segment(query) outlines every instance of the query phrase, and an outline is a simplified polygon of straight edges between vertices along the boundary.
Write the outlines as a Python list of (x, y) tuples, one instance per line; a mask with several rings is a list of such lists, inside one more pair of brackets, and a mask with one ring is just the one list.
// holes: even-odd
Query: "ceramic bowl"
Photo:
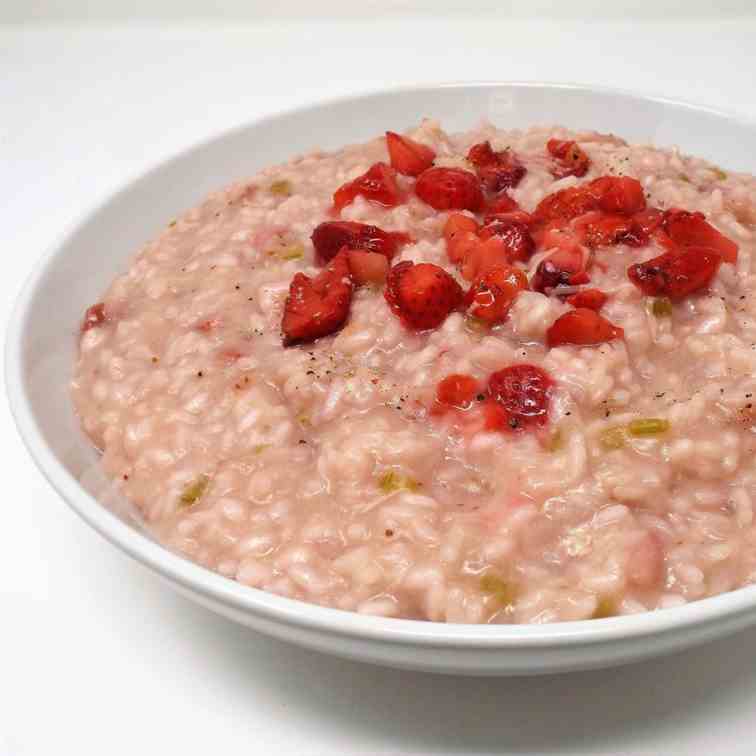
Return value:
[(203, 143), (164, 162), (105, 201), (61, 237), (61, 241), (41, 259), (21, 295), (9, 327), (6, 349), (6, 376), (9, 399), (20, 433), (36, 462), (53, 487), (81, 517), (117, 547), (155, 572), (176, 590), (212, 610), (266, 634), (323, 652), (385, 665), (438, 672), (483, 675), (537, 674), (619, 664), (688, 647), (756, 623), (756, 587), (749, 587), (680, 607), (618, 618), (528, 626), (446, 624), (371, 617), (317, 606), (251, 589), (201, 567), (161, 547), (146, 534), (124, 504), (103, 493), (108, 487), (96, 464), (96, 455), (79, 428), (68, 394), (80, 317), (87, 306), (97, 299), (138, 248), (181, 211), (198, 203), (209, 191), (315, 147), (330, 149), (368, 139), (388, 128), (402, 131), (427, 116), (439, 119), (449, 131), (471, 128), (484, 116), (504, 128), (560, 123), (575, 128), (614, 132), (632, 142), (678, 147), (727, 168), (756, 172), (756, 124), (702, 107), (622, 92), (568, 85), (480, 83), (427, 86), (386, 91), (322, 103), (267, 117)]

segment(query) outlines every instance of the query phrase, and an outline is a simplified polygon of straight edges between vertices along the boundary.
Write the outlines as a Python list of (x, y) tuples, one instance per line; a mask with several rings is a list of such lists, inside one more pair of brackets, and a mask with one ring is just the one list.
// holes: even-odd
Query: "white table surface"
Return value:
[[(260, 637), (185, 601), (103, 541), (70, 513), (34, 468), (18, 438), (3, 401), (0, 419), (2, 485), (0, 543), (0, 756), (163, 754), (502, 754), (753, 754), (756, 701), (756, 630), (670, 658), (616, 670), (521, 680), (444, 678), (381, 669), (335, 660)], [(557, 80), (607, 84), (698, 101), (756, 116), (754, 89), (756, 18), (686, 21), (519, 21), (467, 19), (459, 15), (452, 19), (324, 23), (280, 22), (233, 28), (191, 26), (102, 29), (0, 27), (0, 317), (5, 323), (17, 290), (41, 251), (57, 239), (62, 228), (106, 194), (160, 159), (196, 141), (269, 112), (320, 97), (405, 82), (476, 79)]]

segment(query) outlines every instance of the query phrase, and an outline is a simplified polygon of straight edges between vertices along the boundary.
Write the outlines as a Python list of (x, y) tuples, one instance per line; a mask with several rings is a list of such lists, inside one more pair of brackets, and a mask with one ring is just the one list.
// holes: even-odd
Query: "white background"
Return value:
[[(527, 680), (476, 680), (403, 673), (334, 660), (259, 637), (182, 600), (76, 520), (38, 474), (19, 443), (4, 401), (0, 410), (1, 525), (0, 530), (0, 756), (168, 754), (494, 754), (754, 754), (752, 725), (756, 696), (756, 630), (675, 657), (618, 670)], [(107, 194), (160, 159), (217, 132), (281, 108), (332, 95), (405, 82), (476, 79), (557, 80), (605, 84), (693, 100), (755, 116), (756, 16), (744, 16), (748, 1), (723, 3), (718, 16), (704, 2), (690, 1), (688, 17), (672, 11), (675, 3), (560, 3), (482, 3), (420, 2), (339, 2), (303, 3), (226, 2), (213, 20), (201, 2), (0, 1), (0, 19), (17, 24), (0, 28), (0, 315), (4, 324), (18, 288), (41, 251), (57, 240), (66, 225)], [(386, 11), (381, 21), (369, 17), (379, 6)]]

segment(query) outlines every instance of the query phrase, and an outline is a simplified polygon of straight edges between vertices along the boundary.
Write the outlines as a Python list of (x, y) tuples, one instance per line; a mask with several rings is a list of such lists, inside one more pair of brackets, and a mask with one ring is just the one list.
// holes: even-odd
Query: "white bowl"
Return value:
[(276, 115), (222, 135), (176, 156), (127, 186), (83, 219), (41, 260), (22, 293), (8, 330), (5, 381), (17, 426), (36, 463), (60, 495), (88, 523), (119, 548), (153, 570), (179, 592), (217, 612), (267, 634), (328, 653), (391, 666), (440, 672), (485, 675), (537, 674), (619, 664), (684, 648), (740, 629), (756, 621), (756, 587), (749, 587), (681, 607), (618, 618), (532, 626), (456, 625), (369, 617), (308, 604), (249, 588), (187, 561), (154, 542), (124, 508), (103, 505), (93, 494), (107, 485), (95, 464), (96, 456), (77, 425), (68, 395), (78, 327), (84, 309), (98, 298), (139, 247), (179, 212), (198, 203), (211, 190), (314, 147), (333, 148), (372, 137), (387, 128), (402, 130), (428, 115), (440, 119), (448, 130), (470, 128), (484, 115), (503, 128), (556, 123), (617, 133), (631, 141), (675, 146), (726, 167), (756, 173), (756, 124), (700, 107), (609, 90), (562, 85), (482, 83), (407, 88), (334, 101)]

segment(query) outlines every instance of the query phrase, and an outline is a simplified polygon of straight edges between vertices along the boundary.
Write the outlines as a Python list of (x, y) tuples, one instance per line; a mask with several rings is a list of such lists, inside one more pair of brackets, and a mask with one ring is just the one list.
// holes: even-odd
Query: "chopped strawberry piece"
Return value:
[(673, 241), (660, 226), (653, 235), (654, 240), (667, 251), (674, 254), (678, 254), (681, 250), (681, 247)]
[(615, 213), (623, 215), (632, 215), (646, 209), (646, 201), (642, 186), (637, 179), (626, 177), (603, 176), (589, 183), (590, 191), (598, 197), (598, 208), (608, 213)]
[(492, 429), (498, 428), (518, 431), (531, 427), (538, 427), (547, 424), (551, 396), (554, 384), (553, 379), (541, 368), (528, 364), (519, 364), (510, 366), (492, 374), (489, 379), (488, 392), (496, 407), (487, 407), (485, 411), (487, 428)]
[(463, 263), (470, 251), (478, 246), (480, 242), (477, 235), (478, 225), (475, 220), (461, 213), (453, 213), (448, 218), (443, 230), (443, 234), (446, 241), (447, 253), (450, 260), (456, 264)]
[(443, 323), (447, 316), (460, 305), (463, 297), (461, 288), (454, 278), (437, 265), (426, 263), (414, 264), (408, 260), (395, 266), (390, 270), (384, 295), (391, 309), (400, 319), (406, 327), (416, 330), (424, 330), (436, 327)]
[(573, 286), (578, 286), (588, 284), (591, 280), (586, 270), (582, 270), (572, 275), (569, 279), (569, 284)]
[(547, 150), (558, 162), (551, 170), (552, 175), (558, 179), (570, 176), (582, 177), (588, 172), (590, 165), (590, 158), (575, 141), (570, 141), (551, 139), (547, 142)]
[(477, 234), (478, 230), (478, 224), (476, 220), (462, 213), (452, 213), (448, 217), (443, 230), (444, 237), (448, 243), (457, 234), (461, 232), (471, 232)]
[(380, 162), (371, 166), (366, 173), (343, 185), (334, 193), (333, 198), (334, 203), (333, 210), (337, 214), (347, 205), (351, 203), (359, 195), (372, 202), (388, 207), (398, 206), (403, 200), (402, 196), (397, 183), (394, 169), (384, 163)]
[(108, 319), (104, 304), (102, 301), (91, 306), (86, 311), (81, 326), (81, 334), (93, 328), (103, 325)]
[(462, 374), (452, 374), (440, 381), (437, 387), (436, 398), (436, 402), (446, 407), (450, 407), (462, 410), (466, 410), (471, 407), (474, 399), (480, 390), (478, 381), (470, 375)]
[(472, 316), (490, 323), (502, 322), (506, 319), (510, 308), (520, 291), (528, 288), (528, 280), (523, 271), (515, 267), (505, 266), (492, 269), (475, 281), (465, 296), (465, 304), (469, 306), (469, 311)]
[(456, 168), (434, 167), (426, 170), (419, 176), (415, 185), (415, 193), (424, 202), (439, 211), (450, 210), (468, 210), (476, 213), (482, 208), (484, 200), (478, 180), (471, 172)]
[(458, 265), (463, 265), (468, 258), (481, 246), (481, 242), (478, 236), (471, 232), (458, 232), (447, 243), (447, 254), (450, 261)]
[(576, 187), (570, 187), (551, 194), (543, 198), (534, 211), (534, 217), (536, 222), (545, 224), (551, 221), (559, 221), (566, 222), (597, 208), (597, 199), (586, 189), (587, 185)]
[(583, 242), (591, 248), (621, 244), (637, 248), (646, 246), (650, 241), (653, 233), (661, 243), (672, 245), (671, 241), (660, 229), (664, 216), (663, 212), (655, 208), (647, 208), (630, 216), (626, 216), (596, 211), (588, 213), (574, 221), (574, 225)]
[(663, 220), (664, 214), (659, 208), (649, 207), (632, 216), (633, 225), (645, 238), (649, 238), (660, 226)]
[(547, 250), (554, 249), (571, 248), (582, 244), (574, 232), (569, 223), (561, 220), (553, 220), (544, 225), (537, 226), (533, 234), (534, 238), (538, 247)]
[(614, 325), (593, 310), (585, 308), (580, 308), (570, 311), (558, 318), (547, 331), (547, 343), (550, 348), (565, 344), (590, 345), (606, 342), (623, 337), (624, 333), (623, 329)]
[(470, 147), (467, 156), (467, 160), (476, 168), (495, 163), (497, 159), (497, 154), (493, 149), (489, 140), (484, 142), (475, 144)]
[(707, 287), (715, 275), (722, 261), (722, 257), (715, 251), (708, 248), (691, 246), (677, 252), (667, 252), (648, 261), (630, 266), (627, 272), (629, 278), (646, 296), (666, 296), (674, 300), (678, 300)]
[(527, 171), (511, 150), (507, 150), (496, 152), (492, 149), (490, 142), (486, 141), (472, 146), (468, 152), (467, 159), (475, 168), (479, 178), (487, 190), (491, 192), (497, 192), (512, 187), (516, 187), (525, 175)]
[(700, 212), (689, 212), (677, 209), (670, 209), (663, 214), (662, 226), (673, 243), (685, 247), (704, 247), (716, 252), (726, 262), (734, 264), (737, 260), (738, 250), (738, 245), (726, 237), (706, 221), (705, 216)]
[(349, 221), (328, 221), (320, 224), (313, 231), (311, 239), (318, 257), (323, 262), (328, 262), (345, 246), (351, 249), (359, 249), (382, 254), (390, 261), (402, 246), (411, 242), (411, 238), (408, 234), (401, 232), (387, 232), (375, 226)]
[(517, 202), (504, 190), (489, 203), (486, 209), (487, 214), (492, 215), (520, 211), (521, 209)]
[(527, 262), (535, 251), (535, 243), (527, 226), (519, 221), (505, 219), (500, 217), (489, 218), (479, 233), (480, 240), (485, 240), (496, 237), (502, 241), (507, 251), (507, 257), (510, 262), (518, 261)]
[(537, 267), (530, 282), (531, 290), (546, 293), (560, 286), (580, 285), (591, 281), (586, 272), (587, 256), (583, 248), (578, 245), (562, 247), (541, 261)]
[(602, 210), (607, 213), (623, 215), (632, 215), (645, 209), (645, 196), (639, 182), (635, 179), (623, 177), (602, 176), (586, 184), (561, 190), (542, 199), (534, 213), (535, 220), (540, 223), (560, 220), (565, 222), (595, 210)]
[(431, 166), (436, 156), (434, 149), (391, 131), (386, 131), (386, 139), (391, 165), (396, 171), (404, 175), (416, 177)]
[(494, 431), (511, 430), (512, 428), (509, 424), (509, 416), (505, 408), (493, 399), (489, 398), (483, 403), (484, 427), (485, 430)]
[(609, 298), (604, 292), (597, 289), (585, 289), (571, 296), (567, 297), (567, 303), (571, 305), (575, 308), (585, 308), (597, 311), (601, 309)]
[(364, 250), (347, 250), (347, 254), (350, 272), (356, 285), (375, 284), (382, 284), (386, 279), (389, 268), (389, 263), (387, 259), (384, 255)]
[(493, 214), (489, 213), (484, 216), (484, 225), (488, 225), (496, 221), (507, 222), (516, 222), (522, 224), (530, 229), (534, 222), (533, 216), (525, 211), (521, 210), (516, 210), (510, 212)]
[(350, 273), (347, 252), (343, 251), (335, 256), (323, 271), (314, 279), (298, 272), (292, 280), (282, 319), (283, 345), (287, 347), (300, 343), (310, 342), (339, 330), (347, 320), (353, 291), (353, 285)]
[(477, 239), (477, 244), (468, 249), (462, 265), (461, 272), (464, 280), (472, 281), (484, 275), (493, 268), (507, 267), (510, 261), (509, 250), (503, 240), (495, 236), (485, 240)]
[(595, 211), (586, 214), (575, 221), (574, 226), (583, 243), (590, 248), (623, 244), (635, 247), (645, 246), (649, 241), (648, 237), (634, 219), (624, 216)]

